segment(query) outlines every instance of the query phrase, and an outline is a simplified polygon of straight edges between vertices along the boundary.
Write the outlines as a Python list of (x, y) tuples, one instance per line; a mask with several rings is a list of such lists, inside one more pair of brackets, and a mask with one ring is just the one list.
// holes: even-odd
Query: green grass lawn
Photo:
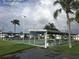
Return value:
[(26, 49), (33, 48), (35, 46), (24, 44), (20, 44), (19, 42), (19, 44), (12, 42), (0, 40), (0, 55), (5, 55), (6, 54), (15, 52)]
[(49, 50), (62, 52), (75, 54), (79, 54), (79, 42), (77, 41), (75, 42), (73, 42), (72, 45), (74, 47), (70, 48), (69, 49), (68, 44), (63, 45), (51, 46), (48, 47)]

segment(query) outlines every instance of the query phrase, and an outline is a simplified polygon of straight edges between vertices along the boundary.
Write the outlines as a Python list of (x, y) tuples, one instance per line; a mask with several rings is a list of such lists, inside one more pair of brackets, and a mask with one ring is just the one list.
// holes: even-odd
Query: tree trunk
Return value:
[(16, 24), (14, 24), (14, 33), (16, 33)]
[(69, 40), (68, 39), (69, 48), (72, 48), (71, 39), (71, 29), (70, 22), (69, 15), (70, 14), (66, 13), (67, 19), (68, 30)]

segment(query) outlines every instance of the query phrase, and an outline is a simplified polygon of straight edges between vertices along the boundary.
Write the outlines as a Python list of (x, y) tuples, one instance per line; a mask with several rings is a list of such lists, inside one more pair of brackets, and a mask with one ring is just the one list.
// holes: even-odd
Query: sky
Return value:
[[(20, 32), (27, 32), (28, 30), (33, 28), (34, 29), (40, 29), (44, 28), (44, 26), (50, 22), (50, 23), (54, 23), (54, 24), (58, 30), (59, 29), (61, 31), (66, 31), (67, 33), (68, 30), (66, 22), (67, 22), (66, 16), (63, 10), (63, 14), (62, 12), (58, 17), (57, 19), (58, 20), (54, 19), (53, 14), (55, 10), (61, 8), (61, 6), (59, 5), (54, 6), (53, 4), (55, 0), (0, 0), (0, 30), (5, 31), (9, 31), (7, 32), (12, 31), (13, 31), (13, 24), (10, 22), (14, 19), (18, 19), (20, 22), (20, 26), (17, 26), (17, 30), (15, 31)], [(71, 26), (73, 34), (74, 33), (79, 33), (79, 27), (77, 22), (76, 21), (72, 21), (74, 22), (71, 22)]]

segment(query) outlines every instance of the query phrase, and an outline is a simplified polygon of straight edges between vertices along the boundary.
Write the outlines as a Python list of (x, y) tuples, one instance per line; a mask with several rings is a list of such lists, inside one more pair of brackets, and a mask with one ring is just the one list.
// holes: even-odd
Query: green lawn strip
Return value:
[(15, 52), (26, 49), (28, 49), (35, 47), (31, 45), (21, 44), (16, 44), (11, 42), (5, 41), (1, 41), (0, 39), (0, 55), (3, 55)]
[(59, 45), (57, 46), (49, 46), (48, 49), (50, 50), (62, 52), (74, 54), (79, 54), (79, 45), (75, 45), (74, 47), (74, 44), (72, 48), (67, 47), (69, 46), (67, 45)]
[(8, 41), (0, 40), (0, 46), (6, 46), (15, 44), (17, 43), (13, 43)]

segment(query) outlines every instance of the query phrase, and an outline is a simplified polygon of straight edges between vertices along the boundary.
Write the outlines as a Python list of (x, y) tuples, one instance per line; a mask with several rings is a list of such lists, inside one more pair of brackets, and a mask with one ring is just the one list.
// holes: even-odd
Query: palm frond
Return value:
[(55, 5), (61, 2), (57, 1), (59, 0), (55, 1), (53, 5)]
[(10, 22), (13, 23), (13, 21)]
[(57, 17), (59, 12), (60, 14), (62, 10), (63, 9), (59, 9), (55, 11), (53, 17), (54, 15), (55, 20)]
[(73, 11), (69, 9), (69, 13), (74, 14), (74, 12)]
[(79, 23), (79, 10), (77, 10), (76, 13), (76, 17), (75, 18), (78, 23)]
[(16, 19), (15, 18), (13, 21), (10, 22), (17, 25), (20, 25), (20, 21)]
[(71, 9), (79, 9), (79, 0), (74, 1), (71, 5), (72, 5)]

